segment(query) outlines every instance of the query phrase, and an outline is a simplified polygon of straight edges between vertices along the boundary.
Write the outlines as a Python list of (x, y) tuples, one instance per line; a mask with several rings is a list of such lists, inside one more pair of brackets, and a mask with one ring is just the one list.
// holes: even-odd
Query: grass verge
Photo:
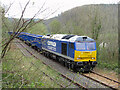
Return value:
[[(43, 65), (41, 61), (36, 59), (32, 57), (27, 57), (23, 55), (19, 49), (20, 48), (18, 48), (13, 44), (11, 44), (11, 48), (3, 60), (2, 65), (3, 72), (2, 77), (3, 81), (2, 86), (4, 88), (60, 88), (60, 87), (56, 82), (58, 81), (63, 82), (59, 80), (61, 79), (61, 78), (58, 73), (53, 70), (45, 65), (44, 64)], [(54, 78), (54, 81), (53, 81), (47, 76), (42, 73), (42, 71), (43, 71), (49, 75), (50, 77)]]

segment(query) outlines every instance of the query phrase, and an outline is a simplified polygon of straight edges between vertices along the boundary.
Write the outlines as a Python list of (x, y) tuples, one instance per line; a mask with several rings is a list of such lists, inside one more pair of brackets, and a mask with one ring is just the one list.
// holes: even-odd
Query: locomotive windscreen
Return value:
[(79, 43), (81, 42), (76, 42), (76, 50), (95, 50), (95, 42), (83, 42)]
[(85, 43), (78, 43), (77, 41), (76, 45), (76, 49), (79, 50), (85, 50)]
[(86, 43), (87, 49), (88, 50), (95, 50), (95, 43), (93, 42), (88, 42), (90, 43)]

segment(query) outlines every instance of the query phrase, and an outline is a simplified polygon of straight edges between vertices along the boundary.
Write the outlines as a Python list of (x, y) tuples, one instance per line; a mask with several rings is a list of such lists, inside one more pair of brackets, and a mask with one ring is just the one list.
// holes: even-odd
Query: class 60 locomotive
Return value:
[(19, 39), (25, 41), (28, 45), (32, 45), (34, 42), (34, 48), (35, 46), (37, 50), (38, 48), (45, 56), (53, 59), (63, 64), (63, 65), (76, 72), (88, 72), (92, 70), (96, 65), (97, 64), (96, 57), (97, 52), (96, 51), (96, 44), (95, 40), (87, 36), (71, 35), (65, 34), (61, 34), (45, 35), (40, 35), (30, 34), (22, 32), (21, 34), (16, 37), (19, 38)]

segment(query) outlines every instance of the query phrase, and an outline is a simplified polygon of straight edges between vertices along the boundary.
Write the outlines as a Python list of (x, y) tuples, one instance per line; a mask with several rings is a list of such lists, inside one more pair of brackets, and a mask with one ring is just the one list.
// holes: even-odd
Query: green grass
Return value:
[[(36, 88), (34, 87), (41, 88), (59, 88), (60, 86), (55, 83), (57, 82), (51, 81), (49, 77), (45, 76), (41, 71), (43, 71), (56, 79), (60, 79), (59, 74), (50, 68), (41, 63), (41, 61), (36, 59), (32, 57), (27, 57), (23, 56), (20, 50), (15, 49), (11, 48), (11, 49), (7, 54), (3, 60), (2, 66), (3, 70), (2, 79), (3, 77), (3, 83), (2, 87), (5, 88), (16, 88), (20, 87), (25, 88)], [(16, 47), (14, 46), (13, 46), (11, 47)]]
[(112, 64), (108, 62), (98, 61), (98, 65), (97, 66), (102, 69), (105, 68), (111, 70), (115, 70), (113, 71), (118, 72), (118, 63), (112, 63)]
[[(60, 86), (56, 84), (58, 83), (56, 82), (58, 82), (66, 86), (68, 85), (68, 81), (66, 80), (62, 81), (63, 79), (60, 75), (59, 73), (47, 66), (42, 63), (41, 60), (39, 60), (31, 56), (32, 57), (27, 57), (23, 55), (19, 49), (13, 44), (11, 44), (11, 48), (3, 60), (2, 66), (3, 72), (2, 77), (3, 81), (2, 86), (4, 88), (60, 88)], [(54, 81), (53, 81), (47, 76), (42, 73), (43, 72), (44, 72), (48, 75), (54, 79)]]

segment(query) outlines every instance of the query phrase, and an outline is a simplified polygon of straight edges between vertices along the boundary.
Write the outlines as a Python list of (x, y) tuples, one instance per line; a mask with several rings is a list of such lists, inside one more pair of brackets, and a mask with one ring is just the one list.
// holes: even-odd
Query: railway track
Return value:
[[(99, 77), (104, 79), (104, 81), (107, 81), (105, 83), (110, 86), (114, 88), (119, 88), (120, 82), (117, 81), (105, 76), (93, 71), (91, 71), (91, 74), (93, 74), (97, 76), (98, 79)], [(109, 83), (108, 84), (108, 82), (109, 82)]]
[(120, 82), (117, 81), (107, 77), (100, 74), (93, 71), (90, 72), (92, 73), (102, 77), (114, 82), (118, 84), (120, 84)]
[[(90, 79), (105, 86), (113, 90), (117, 90), (117, 88), (112, 86), (100, 81), (95, 79), (91, 77), (87, 74), (81, 74), (81, 75)], [(89, 88), (86, 87), (81, 85), (81, 84), (74, 81), (69, 77), (61, 73), (59, 73), (62, 77), (68, 80), (78, 87), (86, 90)], [(29, 53), (34, 57), (37, 59), (40, 59), (37, 57), (33, 54), (25, 47), (24, 46), (23, 44), (19, 43), (22, 47), (26, 49), (28, 52)], [(91, 73), (93, 74), (93, 73), (99, 76), (104, 77), (107, 79), (108, 77), (103, 76), (92, 71)], [(120, 82), (118, 82), (114, 80), (111, 79), (111, 81), (115, 82), (120, 84)], [(42, 63), (46, 65), (51, 68), (53, 67), (51, 67), (42, 61)], [(54, 69), (57, 73), (59, 71), (57, 71)], [(61, 87), (65, 87), (63, 86), (61, 85)], [(109, 79), (110, 81), (110, 78)]]
[[(113, 84), (112, 79), (108, 78), (110, 79), (103, 77), (103, 76), (92, 73), (88, 73), (90, 74), (80, 74), (83, 75), (83, 76), (88, 78), (103, 85), (107, 87), (108, 87), (113, 90), (117, 90), (118, 88), (118, 83), (114, 83)], [(100, 78), (104, 78), (105, 79), (100, 79)], [(96, 77), (96, 78), (95, 79), (95, 77)], [(109, 80), (109, 81), (108, 82), (108, 80)], [(115, 84), (115, 85), (114, 86), (114, 84)]]
[[(61, 73), (58, 74), (65, 79), (66, 79), (73, 84), (79, 88), (86, 90), (89, 90), (87, 88), (83, 86), (79, 83), (76, 82), (70, 78), (65, 75)], [(34, 55), (25, 47), (24, 46), (23, 44), (19, 43), (20, 46), (24, 48), (27, 52), (37, 59), (40, 59), (38, 58)], [(42, 71), (43, 74), (47, 76), (53, 81), (56, 81), (54, 79), (44, 72)], [(57, 82), (56, 82), (60, 87), (64, 88), (65, 86)], [(54, 71), (54, 69), (48, 65), (46, 63), (42, 62), (43, 64), (53, 69)], [(55, 70), (57, 73), (58, 71)], [(22, 51), (23, 55), (25, 54), (23, 53)]]

